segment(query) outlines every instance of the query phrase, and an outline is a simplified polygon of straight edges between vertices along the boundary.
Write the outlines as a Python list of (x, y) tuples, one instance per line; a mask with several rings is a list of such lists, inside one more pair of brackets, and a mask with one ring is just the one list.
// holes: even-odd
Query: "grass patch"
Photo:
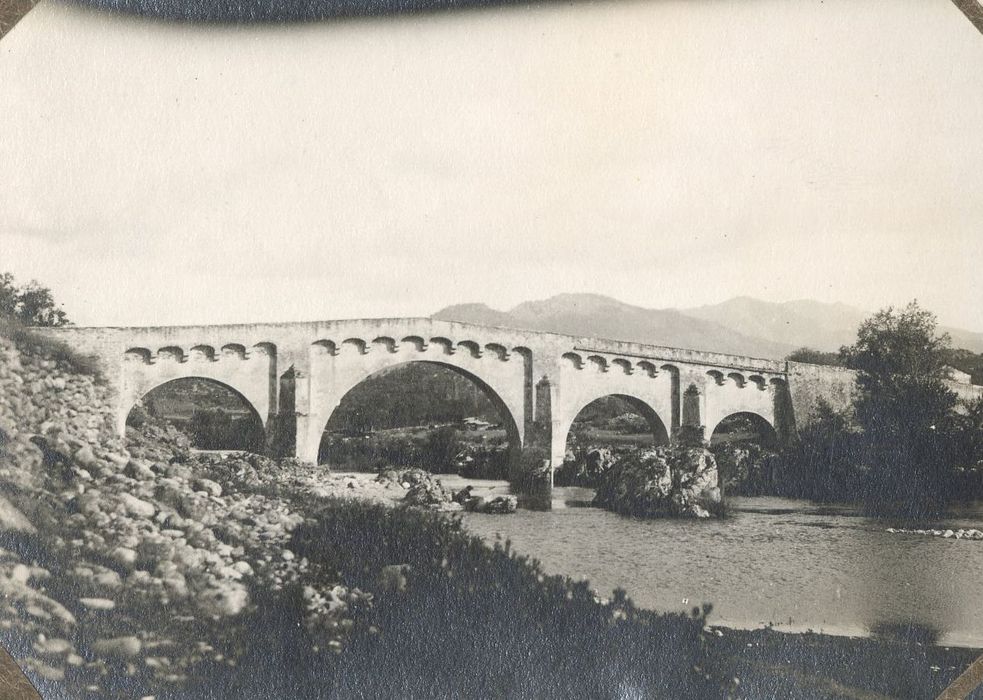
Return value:
[(12, 317), (0, 315), (0, 335), (13, 341), (22, 353), (52, 360), (67, 365), (68, 369), (76, 373), (87, 375), (99, 380), (104, 379), (96, 357), (81, 354), (62, 341), (37, 333), (35, 329)]

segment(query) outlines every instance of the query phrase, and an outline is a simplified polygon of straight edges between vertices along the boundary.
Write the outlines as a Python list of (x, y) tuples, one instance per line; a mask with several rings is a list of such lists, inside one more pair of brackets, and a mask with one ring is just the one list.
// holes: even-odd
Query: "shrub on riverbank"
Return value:
[(710, 447), (717, 463), (722, 492), (728, 496), (749, 496), (774, 495), (781, 487), (780, 480), (781, 476), (777, 468), (777, 455), (755, 443), (727, 443)]
[(537, 563), (512, 552), (507, 543), (491, 548), (464, 532), (460, 522), (430, 513), (356, 503), (332, 502), (316, 513), (311, 523), (296, 530), (291, 548), (308, 559), (322, 562), (359, 589), (380, 593), (373, 606), (356, 619), (356, 630), (344, 654), (337, 658), (329, 694), (350, 697), (623, 697), (626, 693), (645, 697), (707, 697), (719, 695), (719, 688), (704, 676), (702, 616), (661, 615), (636, 609), (622, 594), (609, 603), (598, 603), (586, 584), (544, 574)]

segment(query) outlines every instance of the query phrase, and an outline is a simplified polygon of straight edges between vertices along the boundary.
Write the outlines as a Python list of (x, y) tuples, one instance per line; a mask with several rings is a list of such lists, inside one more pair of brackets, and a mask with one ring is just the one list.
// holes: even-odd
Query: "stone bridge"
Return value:
[(853, 385), (853, 373), (835, 368), (625, 342), (483, 326), (422, 318), (400, 318), (296, 323), (163, 327), (44, 329), (81, 353), (95, 355), (118, 393), (117, 421), (122, 433), (130, 409), (149, 391), (175, 379), (194, 377), (210, 379), (232, 388), (253, 408), (264, 426), (269, 443), (285, 445), (284, 451), (306, 461), (316, 461), (323, 431), (342, 398), (361, 382), (384, 369), (415, 361), (444, 366), (474, 381), (503, 415), (513, 451), (536, 446), (548, 451), (553, 468), (563, 462), (568, 431), (579, 412), (596, 399), (612, 395), (626, 398), (647, 418), (657, 439), (666, 440), (682, 424), (700, 427), (708, 438), (721, 420), (735, 413), (754, 413), (783, 440), (808, 419), (820, 396), (835, 406), (847, 405)]

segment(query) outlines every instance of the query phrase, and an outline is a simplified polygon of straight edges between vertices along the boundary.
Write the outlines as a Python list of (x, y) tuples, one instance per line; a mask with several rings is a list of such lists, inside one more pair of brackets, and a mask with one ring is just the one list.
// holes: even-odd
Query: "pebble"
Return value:
[(887, 528), (886, 532), (894, 534), (914, 534), (939, 537), (950, 539), (960, 539), (983, 540), (983, 531), (974, 528), (953, 530), (952, 529), (940, 530)]
[(39, 654), (60, 655), (72, 650), (72, 645), (68, 640), (59, 638), (53, 639), (44, 639), (34, 643), (33, 647)]
[(63, 669), (58, 668), (33, 660), (34, 662), (30, 664), (34, 671), (44, 679), (54, 681), (60, 681), (64, 680), (65, 673)]
[(112, 657), (129, 658), (135, 656), (141, 652), (142, 645), (139, 639), (134, 636), (125, 636), (123, 637), (98, 639), (93, 645), (93, 651), (98, 654)]

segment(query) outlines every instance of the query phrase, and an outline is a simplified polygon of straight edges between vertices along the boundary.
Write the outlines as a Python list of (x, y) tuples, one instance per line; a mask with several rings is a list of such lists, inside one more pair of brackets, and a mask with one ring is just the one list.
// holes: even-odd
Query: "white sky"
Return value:
[(697, 306), (744, 294), (777, 301), (799, 298), (840, 301), (871, 309), (917, 297), (946, 323), (983, 331), (983, 138), (983, 37), (952, 3), (892, 0), (610, 1), (243, 29), (158, 23), (43, 2), (0, 43), (0, 269), (47, 283), (79, 324), (150, 324), (426, 315), (451, 302), (484, 301), (497, 308), (562, 292), (599, 292), (648, 307)]

